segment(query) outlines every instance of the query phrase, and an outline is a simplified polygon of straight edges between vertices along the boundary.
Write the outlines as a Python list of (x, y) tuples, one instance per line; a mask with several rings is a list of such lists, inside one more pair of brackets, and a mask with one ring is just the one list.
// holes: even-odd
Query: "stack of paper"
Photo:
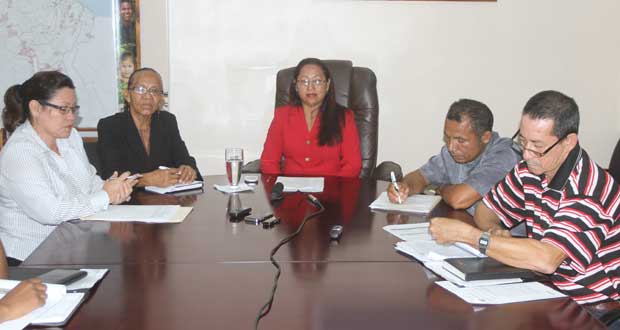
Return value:
[(470, 304), (503, 304), (527, 301), (547, 299), (558, 298), (564, 297), (565, 295), (549, 287), (538, 282), (530, 282), (470, 287), (460, 287), (448, 281), (441, 281), (436, 283), (447, 290), (453, 293)]
[(446, 280), (446, 281), (436, 283), (468, 302), (474, 304), (497, 304), (562, 297), (565, 295), (537, 282), (529, 282), (523, 283), (523, 279), (515, 278), (465, 281), (449, 271), (444, 260), (448, 258), (486, 258), (486, 256), (467, 244), (460, 243), (445, 245), (438, 244), (432, 237), (428, 230), (429, 223), (390, 225), (383, 227), (383, 229), (405, 241), (396, 243), (395, 249), (412, 256), (421, 262), (429, 269)]
[(179, 183), (171, 186), (165, 187), (150, 186), (146, 186), (145, 189), (147, 191), (153, 192), (161, 194), (165, 194), (183, 191), (194, 190), (203, 188), (203, 181), (194, 181), (190, 183)]
[(374, 210), (393, 211), (415, 213), (421, 213), (425, 214), (430, 212), (441, 200), (441, 196), (431, 195), (422, 195), (418, 194), (409, 196), (402, 204), (394, 203), (390, 202), (388, 197), (387, 192), (383, 192), (369, 207)]
[(324, 178), (320, 177), (287, 177), (279, 176), (276, 181), (276, 183), (281, 182), (284, 188), (283, 191), (286, 192), (305, 192), (309, 193), (316, 192), (322, 192), (324, 188)]
[(177, 223), (182, 222), (192, 209), (192, 207), (182, 207), (178, 205), (111, 205), (108, 209), (87, 217), (82, 217), (81, 220), (96, 221), (127, 222), (167, 223)]

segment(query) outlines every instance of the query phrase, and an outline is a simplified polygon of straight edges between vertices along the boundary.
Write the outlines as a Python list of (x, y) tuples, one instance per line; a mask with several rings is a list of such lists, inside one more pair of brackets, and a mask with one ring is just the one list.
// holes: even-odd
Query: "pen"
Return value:
[[(158, 169), (161, 170), (169, 170), (170, 168), (166, 166), (159, 166)], [(179, 175), (182, 173), (179, 171), (178, 171), (174, 174)]]
[(391, 180), (396, 192), (397, 192), (398, 200), (399, 204), (403, 203), (402, 202), (400, 195), (400, 190), (397, 183), (395, 175), (393, 171), (392, 170), (390, 174), (391, 176)]
[(131, 175), (126, 178), (126, 180), (132, 180), (137, 179), (142, 177), (142, 175), (138, 173)]

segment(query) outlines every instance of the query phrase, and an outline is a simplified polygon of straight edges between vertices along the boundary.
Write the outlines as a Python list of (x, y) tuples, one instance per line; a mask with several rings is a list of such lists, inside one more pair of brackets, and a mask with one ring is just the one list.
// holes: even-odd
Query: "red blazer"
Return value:
[[(346, 110), (344, 127), (342, 129), (342, 142), (331, 146), (318, 146), (318, 135), (320, 128), (320, 115), (316, 119), (310, 131), (308, 131), (302, 106), (284, 106), (276, 109), (273, 119), (268, 132), (261, 157), (261, 172), (267, 174), (277, 174), (307, 176), (327, 176), (358, 177), (361, 170), (361, 157), (358, 133), (352, 110)], [(280, 165), (281, 159), (283, 162), (282, 169)]]

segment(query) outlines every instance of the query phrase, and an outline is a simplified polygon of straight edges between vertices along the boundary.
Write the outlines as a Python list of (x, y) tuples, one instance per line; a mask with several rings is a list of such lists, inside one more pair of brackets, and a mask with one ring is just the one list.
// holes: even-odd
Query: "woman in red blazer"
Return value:
[(267, 174), (278, 174), (308, 176), (328, 176), (357, 177), (361, 169), (361, 158), (358, 134), (353, 112), (336, 103), (332, 79), (328, 69), (321, 60), (314, 58), (306, 58), (299, 63), (294, 72), (294, 79), (289, 87), (290, 104), (277, 108), (268, 132), (261, 158), (261, 172)]

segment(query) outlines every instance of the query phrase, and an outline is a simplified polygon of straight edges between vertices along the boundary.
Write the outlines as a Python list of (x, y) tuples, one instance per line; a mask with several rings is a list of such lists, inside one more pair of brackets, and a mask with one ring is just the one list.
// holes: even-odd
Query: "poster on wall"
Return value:
[(124, 107), (124, 95), (127, 90), (128, 84), (128, 80), (131, 74), (135, 69), (140, 67), (140, 29), (139, 0), (114, 0), (118, 1), (117, 30), (117, 39), (118, 79), (118, 97), (119, 111), (123, 111)]

